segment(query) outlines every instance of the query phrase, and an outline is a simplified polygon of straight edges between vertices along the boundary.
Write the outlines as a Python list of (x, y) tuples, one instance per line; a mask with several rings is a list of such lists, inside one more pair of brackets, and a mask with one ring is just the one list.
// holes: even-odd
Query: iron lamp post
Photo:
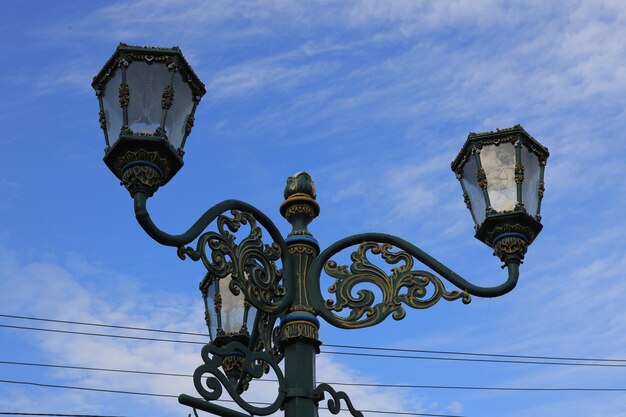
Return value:
[[(342, 399), (353, 416), (362, 416), (344, 392), (338, 392), (327, 384), (315, 384), (315, 360), (321, 343), (318, 337), (320, 318), (338, 328), (353, 329), (374, 326), (390, 316), (397, 321), (406, 316), (405, 306), (420, 309), (430, 308), (440, 300), (470, 302), (471, 296), (498, 297), (514, 289), (526, 250), (541, 230), (540, 208), (544, 191), (543, 174), (549, 151), (518, 125), (511, 128), (470, 135), (452, 165), (475, 225), (477, 238), (492, 248), (509, 272), (505, 282), (492, 288), (474, 285), (413, 244), (401, 238), (383, 233), (364, 233), (341, 239), (322, 251), (307, 227), (320, 213), (313, 179), (304, 171), (288, 178), (280, 213), (292, 226), (291, 232), (284, 238), (270, 219), (253, 205), (237, 200), (225, 200), (208, 209), (186, 232), (178, 235), (167, 234), (154, 224), (146, 208), (147, 200), (183, 166), (183, 146), (193, 126), (195, 109), (206, 90), (177, 48), (138, 47), (121, 44), (92, 82), (100, 104), (100, 124), (105, 134), (105, 163), (132, 195), (137, 222), (156, 242), (177, 248), (178, 257), (202, 262), (208, 272), (200, 283), (210, 341), (202, 349), (203, 364), (197, 368), (192, 379), (200, 397), (180, 394), (179, 403), (225, 417), (268, 415), (282, 408), (287, 417), (316, 417), (320, 401), (329, 394), (328, 409), (337, 415)], [(279, 379), (275, 401), (264, 407), (246, 402), (241, 395), (250, 384), (270, 371)], [(225, 391), (244, 412), (215, 404)], [(340, 265), (331, 258), (352, 247), (351, 265)], [(327, 297), (322, 292), (320, 280), (323, 274), (331, 279)], [(459, 289), (447, 290), (440, 276)], [(434, 272), (414, 268), (416, 260)], [(391, 272), (378, 266), (387, 263)], [(278, 365), (284, 360), (284, 373)]]

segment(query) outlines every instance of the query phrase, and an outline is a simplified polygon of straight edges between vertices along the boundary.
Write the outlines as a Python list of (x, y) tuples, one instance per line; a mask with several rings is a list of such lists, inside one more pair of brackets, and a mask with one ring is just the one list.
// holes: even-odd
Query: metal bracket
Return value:
[[(224, 417), (250, 417), (250, 415), (264, 416), (276, 412), (284, 403), (286, 396), (286, 382), (278, 363), (268, 354), (264, 352), (252, 352), (245, 346), (238, 342), (231, 342), (222, 347), (218, 347), (212, 344), (207, 344), (203, 347), (201, 355), (204, 363), (195, 370), (193, 377), (193, 381), (197, 391), (204, 398), (198, 398), (183, 394), (178, 397), (179, 403)], [(237, 391), (235, 387), (221, 369), (222, 358), (236, 352), (244, 355), (243, 369), (254, 378), (260, 378), (264, 373), (264, 362), (275, 372), (279, 384), (278, 394), (274, 402), (265, 407), (257, 407), (245, 401)], [(243, 413), (212, 403), (220, 398), (225, 389), (236, 404), (249, 414)]]
[(328, 384), (326, 383), (322, 383), (313, 391), (313, 395), (318, 398), (317, 401), (325, 399), (324, 392), (328, 393), (331, 397), (327, 403), (329, 411), (333, 414), (338, 414), (341, 410), (340, 401), (343, 399), (350, 413), (354, 417), (363, 417), (363, 413), (360, 411), (354, 408), (352, 402), (346, 393), (342, 391), (337, 391)]

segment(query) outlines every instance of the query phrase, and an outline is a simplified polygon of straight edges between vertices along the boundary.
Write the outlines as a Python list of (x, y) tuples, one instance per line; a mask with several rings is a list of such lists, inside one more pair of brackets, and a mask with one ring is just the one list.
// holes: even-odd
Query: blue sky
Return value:
[[(507, 354), (625, 359), (626, 292), (624, 234), (626, 131), (626, 6), (620, 1), (503, 2), (493, 1), (272, 1), (224, 2), (143, 0), (124, 2), (33, 1), (0, 2), (0, 31), (4, 61), (0, 74), (0, 119), (5, 127), (0, 178), (0, 313), (202, 332), (203, 314), (197, 283), (202, 277), (202, 266), (178, 260), (174, 249), (155, 245), (135, 222), (130, 197), (102, 162), (104, 141), (98, 122), (98, 104), (89, 83), (119, 43), (180, 47), (208, 90), (196, 113), (196, 124), (186, 146), (185, 167), (149, 203), (154, 219), (162, 228), (175, 233), (186, 229), (208, 206), (230, 197), (250, 202), (268, 214), (285, 234), (290, 230), (278, 212), (286, 177), (304, 169), (314, 178), (322, 213), (310, 228), (323, 247), (350, 234), (371, 231), (393, 233), (411, 241), (475, 283), (494, 286), (505, 278), (489, 248), (473, 238), (473, 225), (449, 165), (469, 133), (519, 124), (550, 149), (542, 211), (544, 231), (530, 248), (517, 289), (494, 300), (474, 298), (470, 305), (443, 302), (426, 311), (408, 311), (406, 319), (351, 333), (323, 326), (320, 337), (327, 343)], [(625, 368), (507, 364), (364, 358), (321, 354), (318, 380), (352, 382), (551, 388), (626, 388)], [(347, 387), (357, 408), (487, 417), (491, 416), (626, 417), (626, 392), (510, 392)], [(0, 328), (1, 360), (190, 373), (200, 364), (199, 346), (109, 339)], [(169, 416), (189, 413), (173, 399), (158, 399), (1, 384), (0, 411)], [(0, 379), (175, 394), (195, 392), (187, 379), (20, 367), (0, 364)], [(1, 324), (44, 327), (38, 323), (1, 318)], [(260, 384), (250, 398), (267, 399), (268, 385)]]

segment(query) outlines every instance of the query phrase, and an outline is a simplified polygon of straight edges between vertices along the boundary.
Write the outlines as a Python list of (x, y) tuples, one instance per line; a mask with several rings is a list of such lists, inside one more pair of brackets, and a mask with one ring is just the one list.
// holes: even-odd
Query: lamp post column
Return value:
[(315, 200), (315, 190), (313, 182), (307, 173), (301, 173), (287, 179), (287, 186), (285, 190), (285, 200), (280, 208), (281, 214), (289, 221), (293, 228), (286, 240), (288, 253), (294, 266), (293, 276), (285, 276), (284, 280), (295, 280), (296, 293), (293, 304), (282, 318), (280, 334), (280, 347), (284, 353), (286, 388), (285, 417), (317, 417), (318, 401), (314, 395), (316, 380), (316, 356), (319, 352), (320, 343), (318, 337), (319, 322), (309, 300), (306, 288), (307, 272), (310, 264), (319, 253), (318, 243), (307, 229), (307, 225), (319, 214), (319, 206)]

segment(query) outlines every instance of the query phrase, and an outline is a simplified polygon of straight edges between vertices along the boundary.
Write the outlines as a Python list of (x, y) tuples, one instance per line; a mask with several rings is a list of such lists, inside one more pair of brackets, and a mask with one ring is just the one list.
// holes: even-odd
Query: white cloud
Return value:
[[(0, 293), (5, 312), (59, 319), (156, 328), (201, 331), (202, 314), (198, 299), (171, 293), (168, 300), (154, 300), (165, 294), (137, 293), (133, 285), (116, 287), (116, 274), (77, 258), (76, 253), (70, 256), (70, 267), (49, 263), (24, 262), (14, 253), (3, 251), (0, 261)], [(201, 363), (199, 345), (135, 341), (120, 339), (34, 332), (23, 339), (28, 342), (21, 350), (30, 352), (34, 362), (50, 363), (63, 365), (189, 374)], [(55, 369), (44, 376), (39, 376), (35, 382), (175, 395), (182, 393), (198, 396), (189, 378), (181, 378), (100, 372), (90, 372), (67, 369)], [(49, 398), (45, 405), (35, 409), (31, 406), (37, 396), (37, 389), (21, 387), (4, 391), (13, 393), (11, 398), (0, 397), (0, 405), (12, 404), (16, 409), (49, 411), (56, 406), (68, 411), (67, 403), (77, 412), (104, 412), (117, 404), (138, 402), (155, 410), (159, 409), (179, 413), (182, 407), (174, 400), (159, 398), (138, 398), (101, 394), (80, 394), (73, 392), (43, 391), (43, 398)], [(428, 409), (424, 397), (411, 397), (411, 401), (406, 401), (407, 392), (369, 387), (347, 387), (347, 391), (357, 409), (390, 409), (398, 411), (420, 412)], [(366, 381), (372, 383), (376, 381), (342, 363), (327, 357), (318, 357), (318, 380), (351, 383)], [(276, 396), (276, 384), (255, 382), (245, 396), (250, 401), (269, 401)], [(110, 330), (74, 325), (44, 325), (38, 322), (38, 326), (105, 333)], [(15, 380), (30, 380), (19, 369), (14, 369)], [(126, 335), (153, 336), (142, 332), (123, 331)], [(113, 285), (108, 288), (101, 288), (99, 282), (102, 278)], [(133, 278), (124, 276), (124, 283), (133, 284)], [(174, 335), (157, 335), (170, 339), (178, 337)], [(336, 386), (337, 391), (345, 390), (340, 386)], [(320, 415), (331, 415), (323, 410)]]

